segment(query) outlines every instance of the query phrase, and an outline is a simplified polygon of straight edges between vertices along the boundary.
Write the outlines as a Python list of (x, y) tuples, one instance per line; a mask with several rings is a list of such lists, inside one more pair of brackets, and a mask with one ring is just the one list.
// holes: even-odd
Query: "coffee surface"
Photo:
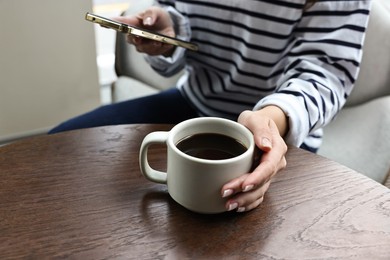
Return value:
[(241, 142), (231, 137), (225, 135), (212, 133), (204, 133), (200, 134), (197, 134), (184, 138), (177, 143), (177, 148), (183, 152), (191, 156), (203, 159), (216, 160), (220, 160), (227, 159), (235, 157), (244, 153), (247, 149)]

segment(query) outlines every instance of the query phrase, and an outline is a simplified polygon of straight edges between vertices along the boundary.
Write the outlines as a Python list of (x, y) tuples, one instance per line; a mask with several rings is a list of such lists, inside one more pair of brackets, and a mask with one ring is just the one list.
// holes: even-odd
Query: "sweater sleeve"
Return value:
[(357, 77), (362, 56), (362, 48), (369, 16), (371, 0), (363, 0), (320, 1), (302, 13), (302, 18), (298, 23), (295, 29), (287, 57), (284, 71), (277, 83), (277, 89), (275, 93), (267, 96), (257, 103), (254, 109), (258, 109), (270, 105), (277, 105), (284, 111), (289, 120), (289, 132), (285, 138), (287, 143), (297, 146), (301, 145), (307, 136), (314, 133), (330, 122), (342, 108), (352, 90)]
[[(170, 57), (165, 57), (161, 55), (157, 56), (151, 56), (145, 55), (145, 59), (151, 66), (155, 71), (164, 76), (168, 77), (173, 75), (177, 73), (182, 70), (185, 66), (185, 48), (176, 47), (172, 56)], [(189, 23), (187, 18), (181, 14), (173, 7), (173, 3), (167, 6), (162, 5), (170, 15), (173, 21), (176, 34), (176, 38), (187, 41), (191, 38), (191, 32)]]

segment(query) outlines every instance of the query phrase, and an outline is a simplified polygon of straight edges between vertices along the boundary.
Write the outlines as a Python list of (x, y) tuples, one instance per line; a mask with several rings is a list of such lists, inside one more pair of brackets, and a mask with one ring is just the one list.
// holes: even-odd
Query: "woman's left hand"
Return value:
[(271, 179), (277, 172), (286, 167), (286, 162), (285, 155), (287, 151), (287, 146), (282, 137), (287, 131), (288, 127), (287, 118), (281, 109), (273, 106), (257, 111), (244, 111), (239, 117), (238, 122), (244, 125), (253, 133), (254, 137), (255, 143), (262, 153), (259, 165), (254, 169), (252, 173), (247, 173), (229, 182), (222, 187), (221, 196), (225, 198), (229, 197), (225, 207), (229, 211), (235, 210), (238, 212), (242, 212), (251, 210), (257, 207), (263, 201), (264, 196), (270, 185)]

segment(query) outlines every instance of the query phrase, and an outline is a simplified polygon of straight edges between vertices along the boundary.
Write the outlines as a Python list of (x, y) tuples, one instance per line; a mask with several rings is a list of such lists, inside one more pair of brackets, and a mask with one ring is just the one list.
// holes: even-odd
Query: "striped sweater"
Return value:
[(200, 47), (198, 52), (187, 51), (178, 47), (172, 57), (146, 57), (154, 69), (163, 75), (169, 76), (186, 67), (187, 74), (178, 82), (178, 87), (183, 94), (202, 116), (217, 116), (235, 120), (243, 110), (257, 110), (268, 105), (275, 105), (280, 107), (289, 118), (289, 132), (285, 138), (286, 143), (308, 149), (316, 150), (321, 144), (322, 128), (333, 119), (346, 102), (356, 80), (362, 55), (362, 47), (369, 14), (370, 0), (319, 0), (312, 7), (304, 9), (306, 0), (159, 0), (159, 4), (168, 10), (175, 24), (175, 29), (179, 38), (197, 43)]

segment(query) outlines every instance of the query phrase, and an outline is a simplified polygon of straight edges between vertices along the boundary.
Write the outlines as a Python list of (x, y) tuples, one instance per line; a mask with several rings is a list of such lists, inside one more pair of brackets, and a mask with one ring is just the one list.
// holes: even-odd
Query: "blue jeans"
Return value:
[(71, 130), (110, 125), (146, 123), (159, 123), (176, 124), (187, 119), (198, 117), (196, 110), (187, 102), (178, 89), (174, 88), (149, 96), (103, 106), (85, 114), (76, 117), (62, 123), (48, 132), (51, 134)]

